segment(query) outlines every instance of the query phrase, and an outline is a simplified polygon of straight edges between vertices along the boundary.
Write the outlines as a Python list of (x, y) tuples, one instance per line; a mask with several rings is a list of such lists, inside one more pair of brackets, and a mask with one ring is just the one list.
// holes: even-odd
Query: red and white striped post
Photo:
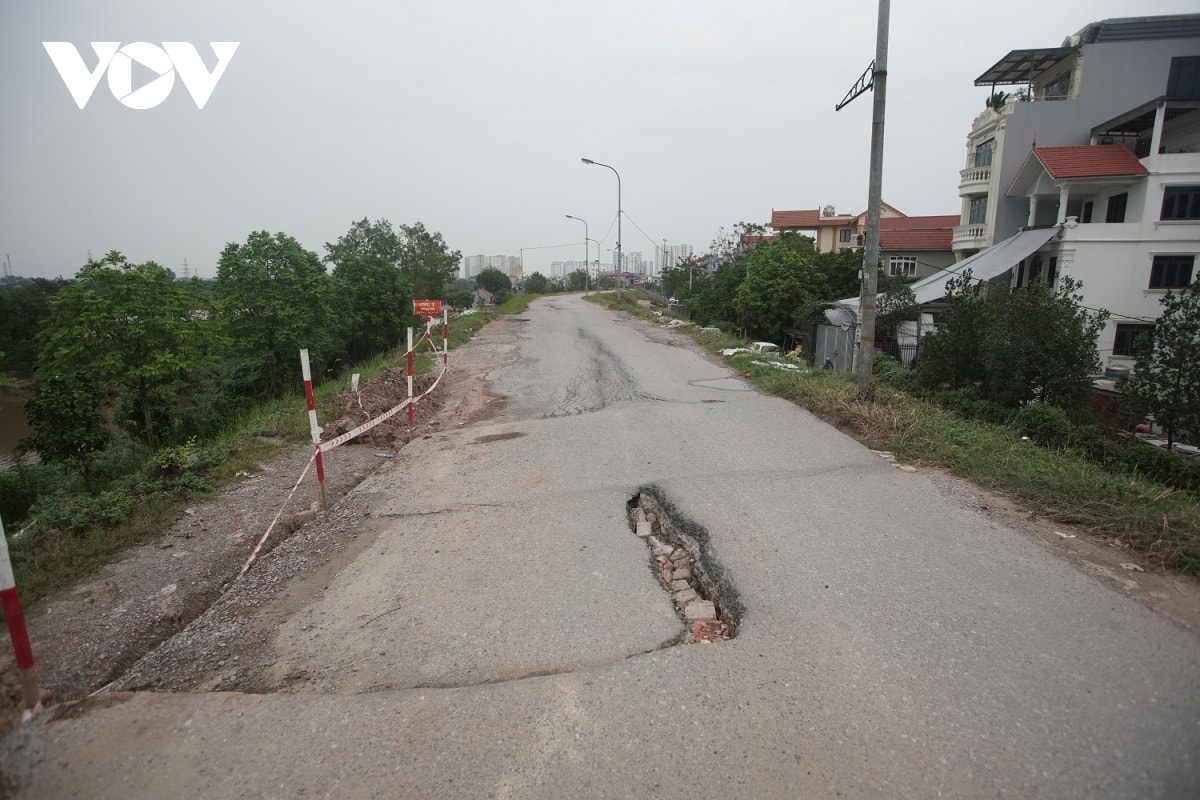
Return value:
[(328, 499), (320, 443), (321, 429), (317, 420), (312, 384), (308, 349), (300, 349), (300, 355), (307, 408), (309, 418), (311, 435), (315, 450), (315, 462), (320, 494), (320, 498), (322, 510), (328, 510)]
[(0, 603), (13, 647), (21, 682), (24, 705), (22, 720), (27, 720), (41, 711), (40, 692), (37, 682), (31, 645), (21, 605), (19, 601), (2, 519), (0, 519)]
[(443, 308), (443, 366), (445, 367), (448, 362), (448, 308)]
[(407, 330), (407, 380), (408, 398), (407, 417), (410, 431), (414, 424), (413, 381), (414, 363), (413, 330), (410, 326)]

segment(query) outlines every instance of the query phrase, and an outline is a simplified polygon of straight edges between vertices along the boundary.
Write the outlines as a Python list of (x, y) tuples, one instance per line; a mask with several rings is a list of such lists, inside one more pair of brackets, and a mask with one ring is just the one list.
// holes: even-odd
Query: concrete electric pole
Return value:
[(876, 51), (875, 59), (835, 109), (839, 110), (868, 90), (874, 91), (868, 203), (863, 262), (863, 274), (860, 297), (860, 342), (857, 355), (857, 380), (860, 393), (867, 388), (873, 369), (877, 279), (879, 260), (879, 230), (882, 178), (890, 0), (879, 0)]

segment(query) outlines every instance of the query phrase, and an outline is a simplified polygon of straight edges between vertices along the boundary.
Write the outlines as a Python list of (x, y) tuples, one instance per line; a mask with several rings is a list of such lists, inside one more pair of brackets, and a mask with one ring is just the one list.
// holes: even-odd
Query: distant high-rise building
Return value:
[(694, 252), (693, 246), (686, 243), (656, 248), (656, 275), (660, 275), (666, 269), (675, 267), (679, 262), (692, 256)]
[(516, 256), (500, 255), (476, 255), (464, 257), (462, 278), (473, 278), (485, 269), (492, 268), (497, 269), (510, 277), (518, 273), (519, 260)]

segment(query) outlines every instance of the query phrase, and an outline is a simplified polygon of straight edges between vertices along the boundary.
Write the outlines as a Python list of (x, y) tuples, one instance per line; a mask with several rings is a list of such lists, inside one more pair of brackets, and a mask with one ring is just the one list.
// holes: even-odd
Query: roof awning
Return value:
[[(1009, 238), (930, 276), (917, 281), (910, 285), (918, 304), (923, 305), (945, 297), (947, 281), (970, 269), (972, 279), (980, 281), (987, 281), (999, 276), (1036, 251), (1060, 232), (1059, 225), (1047, 228), (1038, 228), (1022, 231)], [(859, 298), (850, 298), (837, 304), (849, 307), (858, 313)]]
[(1079, 48), (1071, 47), (1029, 49), (1012, 51), (977, 78), (974, 83), (977, 86), (1020, 84), (1028, 83), (1064, 58), (1076, 52)]
[(987, 281), (997, 277), (1013, 267), (1034, 252), (1059, 233), (1059, 226), (1021, 231), (1015, 235), (941, 271), (916, 282), (911, 287), (920, 305), (944, 298), (947, 281), (969, 269), (973, 279)]

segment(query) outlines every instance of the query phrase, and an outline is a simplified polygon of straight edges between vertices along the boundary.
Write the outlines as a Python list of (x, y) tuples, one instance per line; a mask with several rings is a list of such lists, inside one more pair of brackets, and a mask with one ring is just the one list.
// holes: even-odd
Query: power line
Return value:
[(634, 221), (627, 212), (623, 214), (645, 238), (649, 242), (656, 248), (658, 247), (658, 243), (662, 239), (655, 239), (651, 237)]

